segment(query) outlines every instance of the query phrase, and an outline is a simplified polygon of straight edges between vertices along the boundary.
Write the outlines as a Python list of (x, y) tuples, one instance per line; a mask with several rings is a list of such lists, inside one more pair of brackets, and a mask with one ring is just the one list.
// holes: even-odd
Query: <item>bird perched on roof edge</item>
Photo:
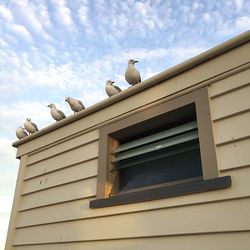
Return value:
[(125, 72), (125, 78), (128, 83), (133, 86), (134, 85), (135, 85), (140, 82), (141, 82), (141, 77), (139, 71), (135, 68), (134, 64), (137, 63), (138, 63), (138, 61), (131, 59), (128, 62), (128, 66)]
[(18, 139), (21, 139), (27, 136), (28, 136), (28, 134), (23, 127), (19, 126), (16, 131), (16, 135)]
[(65, 100), (70, 106), (70, 107), (75, 113), (80, 111), (84, 109), (85, 109), (85, 107), (81, 101), (70, 97), (66, 97)]
[(47, 106), (51, 108), (51, 116), (57, 121), (59, 121), (65, 118), (66, 118), (65, 114), (60, 110), (57, 109), (55, 105), (55, 104), (52, 103)]
[(115, 82), (111, 80), (108, 80), (106, 83), (105, 90), (108, 96), (110, 97), (122, 91), (118, 86), (114, 85)]
[(24, 124), (25, 129), (29, 132), (29, 134), (33, 133), (39, 130), (38, 129), (38, 128), (36, 124), (31, 121), (31, 118), (27, 118)]

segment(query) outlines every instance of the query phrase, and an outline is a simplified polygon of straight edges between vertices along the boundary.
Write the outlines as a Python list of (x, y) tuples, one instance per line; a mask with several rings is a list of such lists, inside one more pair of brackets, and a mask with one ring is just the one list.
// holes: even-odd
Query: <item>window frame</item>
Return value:
[[(162, 198), (169, 196), (177, 195), (187, 193), (185, 192), (176, 192), (176, 188), (184, 187), (193, 192), (192, 189), (196, 186), (195, 190), (207, 190), (217, 188), (224, 188), (231, 185), (231, 179), (222, 177), (218, 178), (218, 170), (215, 146), (212, 128), (208, 91), (207, 87), (202, 88), (169, 100), (163, 101), (162, 99), (160, 103), (147, 105), (142, 109), (119, 120), (108, 124), (100, 128), (99, 133), (99, 153), (98, 166), (97, 191), (96, 200), (90, 201), (90, 207), (94, 208), (119, 204), (125, 204), (129, 203)], [(115, 186), (116, 174), (111, 171), (111, 151), (117, 147), (119, 143), (118, 141), (113, 139), (111, 135), (120, 131), (126, 132), (126, 128), (137, 124), (152, 118), (156, 118), (161, 115), (190, 104), (195, 103), (196, 116), (198, 127), (200, 150), (203, 176), (203, 180), (187, 183), (178, 184), (173, 186), (165, 185), (163, 184), (156, 188), (153, 187), (146, 190), (131, 192), (124, 194), (118, 194), (114, 196), (110, 196), (111, 191)], [(161, 194), (165, 194), (162, 189), (166, 186), (168, 190), (164, 197), (159, 196), (159, 190)], [(142, 196), (149, 196), (146, 198), (140, 199), (140, 192)], [(173, 190), (172, 195), (168, 194), (169, 190)], [(221, 180), (221, 187), (218, 184), (218, 180)], [(122, 203), (122, 197), (126, 199)], [(214, 180), (214, 185), (210, 185)]]

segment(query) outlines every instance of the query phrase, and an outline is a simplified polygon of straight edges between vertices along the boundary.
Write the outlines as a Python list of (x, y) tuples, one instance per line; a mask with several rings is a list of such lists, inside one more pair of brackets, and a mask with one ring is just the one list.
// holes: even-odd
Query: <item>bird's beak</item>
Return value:
[(47, 107), (50, 107), (50, 105), (47, 105)]
[(135, 59), (134, 63), (138, 63), (137, 59), (136, 61)]
[(115, 83), (113, 80), (111, 83)]

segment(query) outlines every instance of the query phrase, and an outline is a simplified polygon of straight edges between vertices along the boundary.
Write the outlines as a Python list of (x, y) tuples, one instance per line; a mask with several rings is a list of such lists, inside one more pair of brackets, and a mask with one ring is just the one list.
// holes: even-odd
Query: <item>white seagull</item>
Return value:
[(24, 124), (25, 129), (30, 133), (30, 134), (35, 132), (38, 131), (38, 128), (36, 124), (32, 122), (30, 118), (27, 118)]
[(16, 131), (16, 135), (18, 139), (21, 139), (27, 136), (28, 136), (28, 134), (23, 127), (19, 126)]
[(52, 103), (47, 106), (51, 108), (51, 116), (57, 121), (59, 121), (65, 118), (66, 118), (65, 114), (61, 111), (56, 108), (55, 104)]
[(108, 80), (106, 83), (105, 90), (108, 96), (110, 97), (122, 91), (118, 86), (114, 85), (114, 81)]
[(135, 85), (140, 82), (141, 82), (141, 77), (139, 71), (135, 68), (134, 64), (138, 62), (138, 61), (131, 59), (128, 62), (128, 66), (125, 72), (125, 78), (128, 83), (133, 86), (134, 85)]
[(70, 107), (75, 113), (80, 111), (84, 109), (85, 109), (85, 107), (81, 101), (70, 97), (66, 97), (65, 101), (68, 102), (69, 106), (70, 104)]

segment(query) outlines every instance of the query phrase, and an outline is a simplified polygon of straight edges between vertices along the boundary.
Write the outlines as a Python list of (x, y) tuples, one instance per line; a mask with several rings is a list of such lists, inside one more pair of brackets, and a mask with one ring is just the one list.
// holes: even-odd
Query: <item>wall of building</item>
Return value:
[[(225, 53), (188, 70), (161, 83), (122, 100), (62, 127), (56, 129), (19, 146), (17, 156), (21, 158), (18, 179), (7, 241), (7, 249), (27, 250), (96, 249), (184, 249), (249, 249), (250, 241), (250, 187), (249, 183), (250, 175), (250, 157), (249, 153), (250, 143), (250, 111), (249, 107), (250, 89), (250, 64), (249, 59), (250, 43), (245, 43)], [(231, 175), (233, 184), (231, 188), (133, 204), (94, 209), (89, 209), (89, 201), (95, 198), (96, 190), (98, 159), (98, 142), (100, 126), (122, 118), (133, 112), (137, 112), (160, 101), (165, 101), (203, 86), (209, 86), (210, 104), (216, 148), (220, 176)]]

